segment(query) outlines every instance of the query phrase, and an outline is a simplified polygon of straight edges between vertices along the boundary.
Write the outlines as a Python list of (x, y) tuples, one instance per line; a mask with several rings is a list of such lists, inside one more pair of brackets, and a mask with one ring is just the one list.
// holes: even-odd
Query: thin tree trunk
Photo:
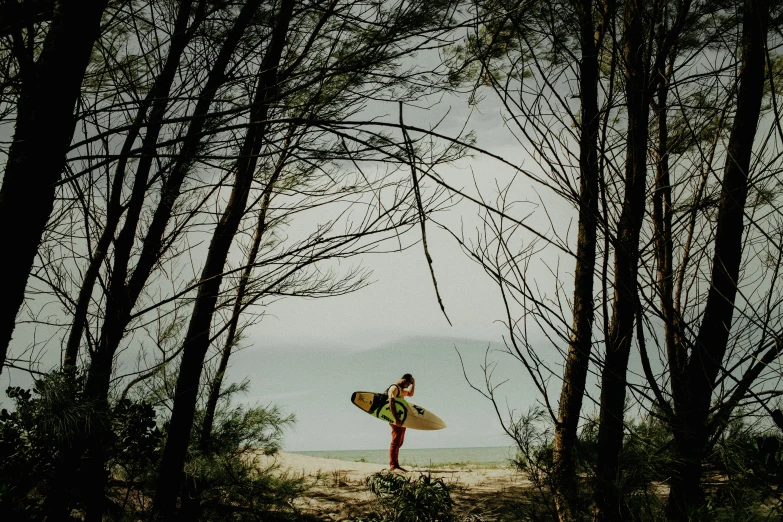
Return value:
[(217, 371), (211, 384), (206, 404), (204, 419), (200, 431), (199, 446), (203, 452), (209, 449), (216, 410), (225, 373), (232, 350), (235, 343), (239, 320), (243, 309), (243, 303), (262, 240), (267, 229), (267, 216), (272, 194), (288, 158), (288, 148), (291, 139), (287, 139), (282, 154), (275, 169), (266, 186), (262, 198), (262, 203), (252, 244), (245, 261), (245, 267), (240, 278), (225, 341)]
[(169, 100), (169, 93), (177, 72), (182, 55), (188, 43), (187, 32), (193, 0), (186, 0), (181, 3), (168, 56), (162, 72), (156, 83), (157, 90), (142, 146), (142, 151), (135, 174), (133, 187), (124, 223), (119, 235), (114, 241), (113, 263), (107, 297), (105, 320), (98, 343), (97, 353), (105, 352), (108, 356), (98, 358), (99, 364), (90, 364), (86, 386), (86, 393), (88, 397), (101, 402), (106, 401), (113, 357), (122, 336), (133, 304), (129, 298), (126, 286), (126, 280), (139, 220), (147, 191), (148, 179), (155, 156), (158, 139)]
[(744, 229), (744, 208), (750, 186), (749, 172), (753, 143), (759, 119), (765, 76), (765, 50), (769, 9), (768, 0), (745, 0), (743, 9), (742, 56), (736, 111), (728, 144), (715, 234), (711, 281), (703, 316), (692, 354), (686, 369), (687, 389), (681, 401), (683, 406), (677, 413), (678, 418), (674, 425), (675, 450), (676, 456), (667, 508), (667, 517), (673, 521), (686, 521), (698, 506), (701, 496), (701, 466), (709, 438), (707, 426), (712, 395), (729, 340), (742, 255), (742, 240)]
[(679, 316), (674, 300), (674, 283), (671, 186), (669, 167), (668, 130), (668, 97), (669, 83), (673, 69), (674, 55), (671, 55), (667, 70), (659, 69), (656, 73), (663, 79), (658, 89), (655, 108), (658, 130), (656, 181), (653, 197), (653, 216), (655, 249), (657, 268), (657, 282), (659, 297), (664, 324), (665, 342), (671, 379), (670, 384), (673, 390), (672, 395), (675, 399), (674, 410), (680, 406), (676, 403), (683, 395), (685, 380), (684, 370), (687, 355), (683, 341)]
[[(264, 191), (256, 228), (251, 246), (245, 260), (245, 265), (241, 275), (218, 367), (210, 385), (198, 441), (199, 451), (206, 454), (211, 452), (212, 432), (223, 381), (237, 336), (239, 320), (244, 309), (243, 303), (261, 243), (267, 229), (267, 215), (273, 191), (279, 177), (286, 163), (288, 147), (291, 139), (287, 139), (280, 159)], [(179, 520), (186, 522), (200, 519), (200, 501), (202, 489), (197, 483), (188, 482), (182, 500)]]
[[(622, 506), (619, 488), (620, 456), (622, 450), (627, 369), (636, 318), (638, 312), (637, 281), (639, 257), (639, 239), (646, 206), (647, 150), (651, 96), (664, 77), (658, 74), (650, 75), (650, 71), (663, 71), (684, 27), (691, 8), (691, 0), (683, 0), (678, 6), (678, 12), (670, 30), (660, 32), (655, 56), (647, 56), (656, 46), (652, 46), (653, 28), (660, 31), (653, 20), (644, 21), (648, 13), (644, 1), (632, 0), (625, 3), (624, 16), (625, 45), (624, 49), (626, 102), (628, 124), (624, 188), (625, 192), (614, 247), (614, 292), (612, 316), (607, 334), (605, 359), (601, 379), (600, 416), (599, 420), (597, 478), (595, 490), (596, 512), (598, 520), (619, 521), (623, 519)], [(654, 9), (653, 13), (657, 20), (665, 19), (666, 9)]]
[[(17, 315), (24, 301), (26, 284), (48, 219), (53, 208), (57, 183), (65, 166), (67, 152), (76, 124), (74, 110), (81, 91), (81, 84), (89, 62), (92, 48), (100, 33), (100, 23), (108, 0), (84, 0), (80, 2), (57, 2), (47, 34), (37, 61), (33, 61), (33, 49), (24, 49), (18, 57), (22, 87), (17, 107), (16, 128), (8, 156), (0, 196), (0, 244), (13, 251), (13, 255), (4, 256), (4, 296), (0, 303), (0, 373), (5, 362)], [(21, 32), (14, 37), (20, 47), (24, 47)]]
[[(124, 326), (119, 327), (132, 308), (126, 289), (126, 279), (137, 227), (145, 199), (149, 177), (156, 154), (157, 143), (169, 102), (169, 94), (189, 39), (188, 23), (191, 18), (193, 0), (184, 0), (180, 5), (167, 58), (162, 71), (153, 88), (155, 95), (142, 144), (141, 156), (135, 172), (134, 183), (123, 226), (115, 241), (112, 271), (106, 306), (106, 317), (96, 351), (92, 356), (85, 386), (85, 396), (94, 401), (101, 411), (108, 412), (108, 394), (114, 354), (123, 334)], [(90, 522), (101, 522), (104, 513), (105, 489), (108, 476), (105, 466), (106, 459), (103, 450), (104, 435), (100, 427), (91, 432), (88, 438), (88, 452), (84, 467), (84, 478), (82, 487), (85, 499), (85, 521)]]
[[(563, 522), (575, 520), (578, 516), (578, 488), (576, 470), (576, 452), (577, 434), (592, 344), (592, 328), (594, 316), (594, 302), (593, 291), (596, 250), (598, 206), (598, 144), (599, 120), (597, 96), (598, 60), (592, 12), (592, 0), (581, 0), (576, 6), (579, 16), (582, 59), (580, 66), (581, 127), (580, 142), (580, 193), (576, 261), (574, 278), (573, 323), (560, 398), (554, 441), (554, 497), (559, 519)], [(604, 19), (609, 16), (607, 7)]]
[[(192, 0), (181, 2), (167, 58), (164, 68), (138, 109), (134, 122), (124, 142), (112, 183), (112, 190), (107, 209), (106, 223), (92, 255), (80, 289), (66, 346), (64, 366), (75, 366), (94, 286), (111, 244), (122, 215), (122, 190), (132, 149), (146, 123), (147, 133), (142, 143), (141, 160), (137, 168), (134, 187), (140, 187), (146, 183), (155, 153), (155, 149), (168, 102), (169, 94), (175, 78), (177, 69), (183, 53), (193, 31), (187, 27), (191, 12)], [(136, 207), (140, 206), (138, 189), (133, 189), (137, 199), (130, 204), (134, 207), (123, 230), (135, 229), (138, 218)], [(146, 116), (151, 106), (152, 110), (149, 118)], [(202, 6), (206, 0), (200, 0)]]
[(640, 0), (633, 0), (625, 3), (625, 83), (628, 117), (628, 124), (624, 188), (625, 194), (615, 242), (614, 283), (614, 300), (609, 332), (607, 336), (605, 360), (601, 378), (600, 413), (598, 443), (597, 477), (595, 495), (598, 519), (604, 521), (621, 521), (620, 500), (617, 485), (619, 474), (619, 459), (623, 441), (623, 418), (626, 389), (626, 372), (634, 330), (636, 303), (636, 286), (639, 256), (638, 244), (640, 231), (645, 209), (645, 194), (647, 171), (646, 161), (649, 115), (648, 83), (644, 55), (645, 46), (643, 17), (644, 5)]
[(258, 155), (264, 140), (270, 103), (276, 98), (278, 90), (278, 69), (286, 42), (288, 27), (293, 15), (294, 0), (283, 0), (271, 38), (261, 66), (251, 117), (252, 125), (248, 128), (236, 167), (236, 176), (231, 195), (223, 215), (214, 232), (201, 277), (202, 284), (199, 289), (184, 342), (184, 349), (175, 391), (174, 402), (166, 443), (162, 457), (153, 507), (156, 516), (163, 520), (172, 520), (180, 487), (184, 463), (193, 424), (202, 369), (209, 343), (209, 332), (222, 280), (222, 274), (229, 250), (244, 213), (252, 182)]

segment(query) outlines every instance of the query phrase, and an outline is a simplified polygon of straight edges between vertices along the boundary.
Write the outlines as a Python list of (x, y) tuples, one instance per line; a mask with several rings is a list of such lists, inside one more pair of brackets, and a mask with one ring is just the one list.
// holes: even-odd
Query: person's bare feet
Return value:
[(407, 470), (403, 468), (398, 466), (395, 466), (390, 468), (391, 471), (396, 471), (407, 472)]

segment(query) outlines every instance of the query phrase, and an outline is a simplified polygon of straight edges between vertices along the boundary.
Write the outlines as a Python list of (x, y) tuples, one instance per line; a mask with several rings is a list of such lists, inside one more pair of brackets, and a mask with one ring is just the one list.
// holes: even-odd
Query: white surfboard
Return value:
[[(445, 422), (434, 413), (406, 399), (395, 398), (394, 403), (398, 416), (401, 420), (403, 427), (421, 430), (437, 430), (446, 428)], [(394, 418), (390, 412), (388, 400), (384, 394), (360, 391), (352, 393), (351, 402), (364, 411), (377, 418), (389, 423), (395, 423)]]

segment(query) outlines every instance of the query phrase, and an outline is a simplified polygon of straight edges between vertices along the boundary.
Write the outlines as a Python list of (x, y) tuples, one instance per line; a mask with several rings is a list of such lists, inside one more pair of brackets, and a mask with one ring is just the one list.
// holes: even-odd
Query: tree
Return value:
[[(628, 517), (621, 456), (627, 425), (629, 389), (640, 408), (662, 417), (673, 434), (675, 447), (688, 440), (670, 463), (673, 482), (667, 514), (676, 521), (706, 508), (700, 496), (701, 464), (737, 405), (755, 400), (763, 410), (777, 393), (761, 375), (773, 376), (770, 365), (778, 356), (776, 268), (781, 251), (773, 240), (767, 248), (753, 247), (774, 239), (778, 212), (759, 211), (777, 196), (769, 188), (777, 182), (775, 162), (764, 153), (777, 145), (778, 133), (770, 126), (760, 145), (752, 130), (765, 120), (755, 108), (762, 98), (764, 52), (778, 44), (766, 36), (764, 7), (754, 3), (661, 2), (592, 6), (590, 11), (606, 18), (595, 26), (609, 34), (598, 55), (599, 107), (597, 247), (603, 261), (590, 271), (600, 287), (591, 337), (606, 347), (605, 353), (575, 350), (578, 318), (587, 317), (580, 293), (584, 262), (584, 184), (590, 180), (584, 169), (587, 87), (585, 39), (577, 48), (578, 7), (568, 2), (543, 13), (527, 3), (485, 3), (483, 23), (474, 34), (479, 65), (476, 77), (498, 93), (522, 145), (541, 167), (542, 175), (530, 169), (519, 173), (569, 201), (579, 210), (579, 229), (575, 238), (563, 238), (512, 213), (514, 198), (511, 185), (500, 192), (495, 208), (483, 210), (485, 227), (477, 240), (454, 236), (500, 287), (507, 312), (509, 352), (525, 365), (555, 426), (554, 468), (548, 470), (558, 516), (567, 521), (587, 514), (573, 473), (563, 473), (569, 464), (565, 434), (576, 440), (576, 422), (569, 432), (562, 412), (580, 410), (588, 358), (600, 368), (600, 418), (598, 424), (594, 506), (600, 519), (621, 520)], [(531, 276), (529, 267), (545, 248), (556, 248), (575, 256), (573, 278), (552, 269), (553, 294), (543, 293), (541, 271)], [(559, 416), (550, 405), (550, 377), (559, 376), (541, 346), (541, 333), (556, 347), (566, 344)], [(647, 346), (657, 342), (662, 331), (665, 355), (657, 368), (651, 364)], [(774, 83), (774, 55), (767, 55), (769, 84)], [(645, 379), (638, 381), (628, 364), (640, 364)], [(754, 263), (751, 248), (763, 250), (764, 264)], [(570, 94), (581, 101), (579, 114), (568, 105)], [(723, 177), (714, 176), (716, 160), (725, 161)], [(518, 425), (513, 417), (503, 424), (513, 436)], [(495, 399), (496, 387), (488, 380), (486, 395)], [(647, 170), (655, 171), (655, 185), (647, 183)], [(723, 131), (732, 119), (735, 127), (730, 137)], [(774, 115), (776, 95), (767, 87)], [(529, 24), (516, 27), (507, 21), (519, 19)], [(639, 359), (631, 358), (633, 345), (639, 349)], [(735, 294), (743, 296), (740, 307), (734, 302)], [(754, 201), (745, 201), (750, 193), (759, 194)], [(584, 364), (573, 364), (580, 353)]]
[[(86, 362), (85, 398), (101, 416), (111, 409), (120, 383), (126, 390), (161, 371), (183, 354), (155, 507), (169, 515), (181, 487), (182, 460), (176, 439), (189, 446), (207, 351), (223, 341), (224, 367), (238, 338), (240, 317), (252, 306), (285, 295), (335, 296), (364, 286), (366, 275), (357, 269), (340, 276), (319, 266), (375, 250), (386, 240), (397, 239), (399, 235), (442, 203), (414, 188), (417, 176), (406, 177), (401, 167), (413, 164), (425, 169), (460, 156), (460, 147), (451, 146), (423, 161), (423, 143), (408, 136), (394, 139), (372, 122), (346, 123), (345, 118), (365, 111), (371, 100), (412, 100), (437, 88), (420, 67), (407, 68), (399, 61), (414, 52), (438, 49), (448, 44), (454, 10), (451, 2), (408, 2), (396, 9), (353, 2), (286, 3), (288, 26), (277, 25), (279, 6), (259, 2), (138, 2), (103, 35), (81, 94), (85, 101), (79, 116), (81, 136), (70, 147), (67, 180), (62, 184), (33, 275), (36, 295), (61, 305), (69, 320), (58, 323), (33, 317), (31, 322), (64, 347), (66, 368)], [(78, 484), (75, 496), (67, 486), (49, 505), (49, 519), (63, 518), (83, 499), (87, 519), (99, 519), (104, 515), (109, 471), (100, 423), (57, 461), (55, 479), (59, 484)], [(285, 245), (280, 238), (264, 236), (313, 209), (335, 213), (308, 236)], [(257, 228), (256, 252), (244, 261), (237, 260), (248, 227)], [(129, 351), (139, 356), (139, 371), (127, 376), (118, 371)], [(210, 247), (196, 245), (205, 232), (214, 238)], [(150, 336), (149, 327), (166, 323), (165, 332)], [(212, 397), (221, 391), (221, 377), (214, 379)], [(151, 355), (147, 347), (158, 343), (160, 355)], [(268, 208), (273, 199), (290, 206)], [(226, 322), (220, 314), (233, 309)], [(191, 326), (180, 330), (186, 316)]]
[[(13, 54), (12, 77), (4, 81), (3, 90), (13, 83), (17, 94), (12, 99), (16, 116), (14, 136), (6, 161), (0, 197), (0, 221), (17, 225), (3, 227), (2, 244), (14, 248), (16, 254), (7, 258), (6, 273), (9, 278), (6, 296), (0, 309), (0, 373), (4, 366), (17, 315), (24, 301), (26, 284), (45, 228), (53, 207), (56, 191), (66, 160), (68, 145), (73, 136), (76, 123), (74, 113), (93, 46), (100, 34), (104, 12), (109, 0), (91, 0), (77, 5), (72, 2), (55, 2), (43, 42), (38, 33), (45, 25), (28, 18), (31, 23), (24, 27), (13, 23), (8, 31), (12, 46), (4, 52)], [(28, 13), (20, 12), (35, 2), (9, 3), (5, 7), (8, 21), (20, 20)]]
[(236, 173), (232, 191), (220, 221), (214, 231), (201, 276), (201, 281), (183, 346), (183, 355), (179, 371), (173, 408), (167, 439), (160, 466), (160, 471), (153, 509), (163, 520), (170, 520), (174, 513), (185, 456), (193, 424), (200, 378), (205, 356), (210, 343), (209, 333), (221, 283), (224, 266), (233, 240), (245, 211), (256, 167), (256, 162), (266, 136), (266, 123), (272, 102), (277, 96), (281, 78), (278, 72), (294, 9), (294, 0), (283, 0), (260, 68), (250, 117), (251, 125), (248, 129), (235, 168)]
[[(551, 169), (552, 175), (547, 179), (525, 171), (528, 177), (570, 200), (578, 210), (578, 228), (575, 252), (568, 251), (575, 259), (571, 329), (563, 337), (568, 346), (558, 413), (546, 404), (555, 427), (553, 485), (556, 508), (561, 520), (573, 520), (579, 512), (576, 469), (577, 434), (592, 348), (594, 312), (594, 282), (599, 214), (599, 180), (604, 163), (599, 157), (606, 148), (607, 106), (611, 108), (616, 57), (615, 53), (604, 51), (604, 39), (614, 19), (616, 7), (613, 1), (601, 4), (587, 2), (557, 2), (543, 7), (523, 2), (490, 2), (480, 4), (485, 26), (475, 36), (477, 50), (475, 54), (481, 65), (483, 81), (497, 93), (512, 117), (513, 125), (532, 147), (531, 153), (543, 168)], [(489, 261), (491, 240), (487, 239), (486, 247), (471, 250), (471, 255), (486, 266), (499, 285), (509, 284), (513, 277), (506, 267), (523, 263), (500, 238), (514, 233), (504, 229), (499, 220), (490, 219), (492, 232), (498, 234), (505, 261)], [(578, 111), (572, 112), (566, 99), (556, 85), (570, 71), (579, 84), (573, 97), (578, 97), (581, 103)], [(609, 73), (608, 99), (603, 110), (603, 138), (599, 148), (600, 117), (599, 106), (599, 62)], [(560, 137), (561, 129), (550, 128), (549, 115), (553, 110), (563, 115), (573, 129), (566, 140)], [(535, 98), (523, 85), (531, 75), (540, 78), (541, 89), (550, 93), (553, 100)], [(572, 155), (575, 165), (565, 165), (554, 145), (558, 143), (579, 149)], [(533, 371), (519, 347), (514, 343), (515, 354), (526, 364), (538, 388), (546, 395), (544, 379)], [(577, 171), (578, 188), (571, 183), (570, 169)], [(509, 316), (512, 343), (516, 335)], [(516, 287), (516, 291), (529, 295), (527, 289)], [(563, 67), (568, 60), (573, 60), (573, 67)], [(544, 304), (534, 299), (535, 307)], [(498, 208), (504, 213), (511, 207)]]
[[(228, 32), (224, 45), (217, 54), (214, 66), (195, 106), (193, 121), (184, 138), (179, 157), (173, 166), (173, 174), (167, 177), (162, 186), (163, 195), (145, 239), (144, 248), (129, 279), (129, 265), (134, 257), (139, 223), (148, 194), (152, 168), (157, 155), (158, 140), (171, 102), (170, 92), (187, 46), (207, 14), (205, 1), (201, 1), (195, 10), (191, 1), (181, 3), (173, 21), (173, 37), (169, 43), (167, 59), (151, 82), (149, 93), (142, 101), (127, 133), (112, 183), (112, 191), (107, 201), (106, 222), (89, 260), (89, 266), (82, 281), (66, 348), (65, 365), (74, 365), (99, 267), (105, 263), (109, 241), (113, 246), (110, 258), (112, 269), (109, 275), (104, 320), (96, 343), (90, 353), (90, 363), (85, 386), (85, 395), (103, 410), (108, 409), (108, 396), (114, 358), (131, 318), (132, 309), (156, 263), (160, 262), (165, 251), (162, 247), (162, 238), (177, 199), (165, 196), (178, 193), (189, 170), (189, 165), (202, 140), (200, 135), (206, 120), (205, 116), (218, 88), (224, 81), (224, 72), (259, 3), (249, 1)], [(96, 428), (86, 442), (89, 457), (85, 472), (84, 488), (86, 492), (88, 518), (100, 518), (104, 510), (104, 491), (107, 478), (100, 430)], [(120, 205), (128, 164), (135, 154), (140, 154), (133, 177), (133, 187), (127, 201)], [(59, 469), (62, 482), (71, 482), (73, 466), (63, 464)], [(139, 152), (131, 149), (143, 126), (145, 132)], [(77, 459), (83, 449), (75, 447), (70, 458)], [(125, 217), (119, 235), (114, 236), (121, 217)], [(61, 514), (69, 511), (66, 503), (59, 508)]]
[[(740, 12), (742, 17), (741, 64), (737, 76), (736, 110), (728, 139), (715, 221), (709, 287), (701, 312), (700, 326), (692, 319), (686, 327), (679, 319), (666, 326), (675, 330), (669, 345), (671, 381), (671, 399), (674, 406), (669, 415), (676, 451), (667, 514), (670, 520), (688, 520), (700, 506), (701, 465), (711, 440), (726, 427), (730, 412), (747, 393), (762, 370), (778, 357), (781, 348), (778, 330), (767, 315), (763, 337), (771, 337), (771, 347), (764, 342), (752, 357), (754, 361), (728, 397), (719, 395), (716, 404), (712, 405), (719, 378), (730, 378), (732, 371), (723, 363), (729, 348), (731, 331), (738, 325), (734, 320), (736, 295), (742, 289), (741, 274), (743, 248), (750, 231), (744, 225), (748, 194), (758, 183), (751, 174), (751, 161), (764, 92), (769, 5), (766, 1), (746, 0)], [(680, 313), (667, 291), (661, 295), (665, 309)], [(682, 326), (688, 328), (691, 339), (683, 343)], [(672, 241), (670, 230), (661, 234), (666, 241)], [(660, 125), (661, 140), (666, 140), (665, 127)], [(757, 226), (751, 214), (750, 226)]]

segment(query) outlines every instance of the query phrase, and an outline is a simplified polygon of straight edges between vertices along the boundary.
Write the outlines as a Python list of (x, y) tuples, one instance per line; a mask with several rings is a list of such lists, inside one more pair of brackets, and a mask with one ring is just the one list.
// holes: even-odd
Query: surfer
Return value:
[(390, 411), (394, 418), (396, 423), (391, 424), (392, 436), (390, 448), (390, 466), (391, 470), (407, 471), (400, 466), (398, 461), (400, 448), (403, 444), (406, 430), (402, 423), (394, 406), (394, 399), (397, 397), (402, 398), (414, 395), (415, 387), (415, 380), (411, 374), (407, 373), (395, 383), (388, 388), (387, 393), (389, 400)]

